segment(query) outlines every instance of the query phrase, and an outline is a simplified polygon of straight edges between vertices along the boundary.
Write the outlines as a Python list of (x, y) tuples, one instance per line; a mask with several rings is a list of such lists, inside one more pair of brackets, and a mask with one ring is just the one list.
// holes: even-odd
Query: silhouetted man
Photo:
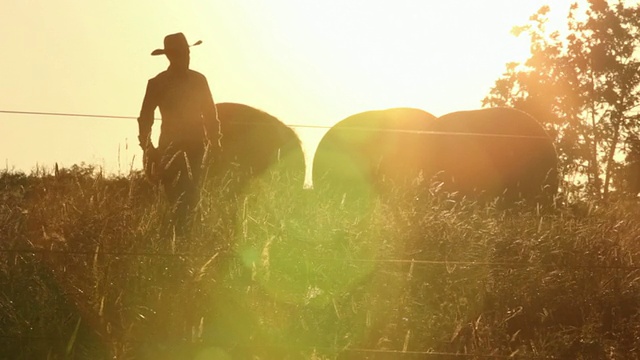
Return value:
[[(216, 157), (220, 149), (220, 124), (214, 102), (205, 76), (195, 71), (189, 69), (190, 55), (190, 47), (183, 33), (167, 35), (164, 40), (164, 48), (154, 50), (151, 55), (166, 55), (170, 63), (169, 68), (148, 81), (146, 92), (138, 120), (140, 145), (145, 153), (145, 167), (154, 167), (157, 174), (174, 209), (178, 226), (182, 227), (187, 215), (197, 204), (199, 197), (199, 183), (206, 158)], [(156, 106), (160, 111), (162, 121), (158, 147), (154, 148), (150, 138)], [(200, 41), (193, 45), (200, 45)]]

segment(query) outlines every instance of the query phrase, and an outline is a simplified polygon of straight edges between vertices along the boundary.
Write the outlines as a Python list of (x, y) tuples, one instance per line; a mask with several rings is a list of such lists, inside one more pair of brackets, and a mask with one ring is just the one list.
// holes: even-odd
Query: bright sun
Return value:
[[(481, 2), (459, 1), (433, 2), (409, 0), (379, 1), (347, 1), (329, 0), (321, 2), (289, 0), (276, 0), (268, 2), (244, 1), (240, 7), (247, 17), (248, 31), (253, 34), (254, 46), (261, 47), (268, 56), (258, 59), (259, 66), (277, 74), (280, 82), (269, 91), (282, 96), (280, 104), (269, 103), (268, 108), (275, 112), (292, 114), (285, 122), (292, 123), (333, 124), (349, 115), (366, 110), (403, 106), (418, 107), (438, 115), (457, 110), (462, 106), (477, 108), (492, 83), (502, 72), (506, 62), (525, 59), (528, 54), (526, 39), (515, 39), (509, 32), (513, 26), (523, 24), (540, 5), (534, 3), (527, 6), (504, 0), (490, 0)], [(308, 110), (310, 105), (322, 109), (322, 117), (314, 117)]]

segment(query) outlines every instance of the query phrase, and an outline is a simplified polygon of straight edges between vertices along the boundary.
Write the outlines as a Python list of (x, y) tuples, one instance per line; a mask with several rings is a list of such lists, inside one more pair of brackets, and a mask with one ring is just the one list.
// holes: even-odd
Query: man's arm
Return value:
[(154, 120), (155, 109), (157, 106), (157, 101), (153, 85), (151, 80), (148, 81), (145, 95), (139, 117), (138, 116), (139, 134), (138, 139), (141, 147), (144, 151), (150, 146), (152, 146), (151, 139), (151, 132)]

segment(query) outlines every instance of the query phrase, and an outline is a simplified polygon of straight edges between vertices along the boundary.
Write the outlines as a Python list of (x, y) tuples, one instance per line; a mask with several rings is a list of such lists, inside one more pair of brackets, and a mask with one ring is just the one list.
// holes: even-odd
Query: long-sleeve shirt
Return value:
[(215, 147), (219, 147), (221, 138), (220, 125), (215, 105), (205, 76), (195, 71), (188, 69), (181, 71), (170, 68), (149, 80), (138, 120), (141, 143), (150, 137), (156, 106), (160, 110), (162, 121), (158, 148), (167, 148), (172, 143), (177, 146), (198, 143), (202, 143), (207, 140)]

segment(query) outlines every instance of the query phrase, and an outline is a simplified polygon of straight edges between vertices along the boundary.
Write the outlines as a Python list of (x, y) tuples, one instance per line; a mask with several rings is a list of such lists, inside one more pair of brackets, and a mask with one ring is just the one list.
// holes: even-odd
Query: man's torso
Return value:
[(161, 132), (160, 136), (159, 147), (166, 147), (171, 143), (177, 144), (198, 142), (202, 143), (205, 138), (205, 133), (203, 119), (203, 108), (208, 89), (204, 76), (192, 69), (185, 72), (164, 71), (150, 81), (154, 89), (162, 118)]

